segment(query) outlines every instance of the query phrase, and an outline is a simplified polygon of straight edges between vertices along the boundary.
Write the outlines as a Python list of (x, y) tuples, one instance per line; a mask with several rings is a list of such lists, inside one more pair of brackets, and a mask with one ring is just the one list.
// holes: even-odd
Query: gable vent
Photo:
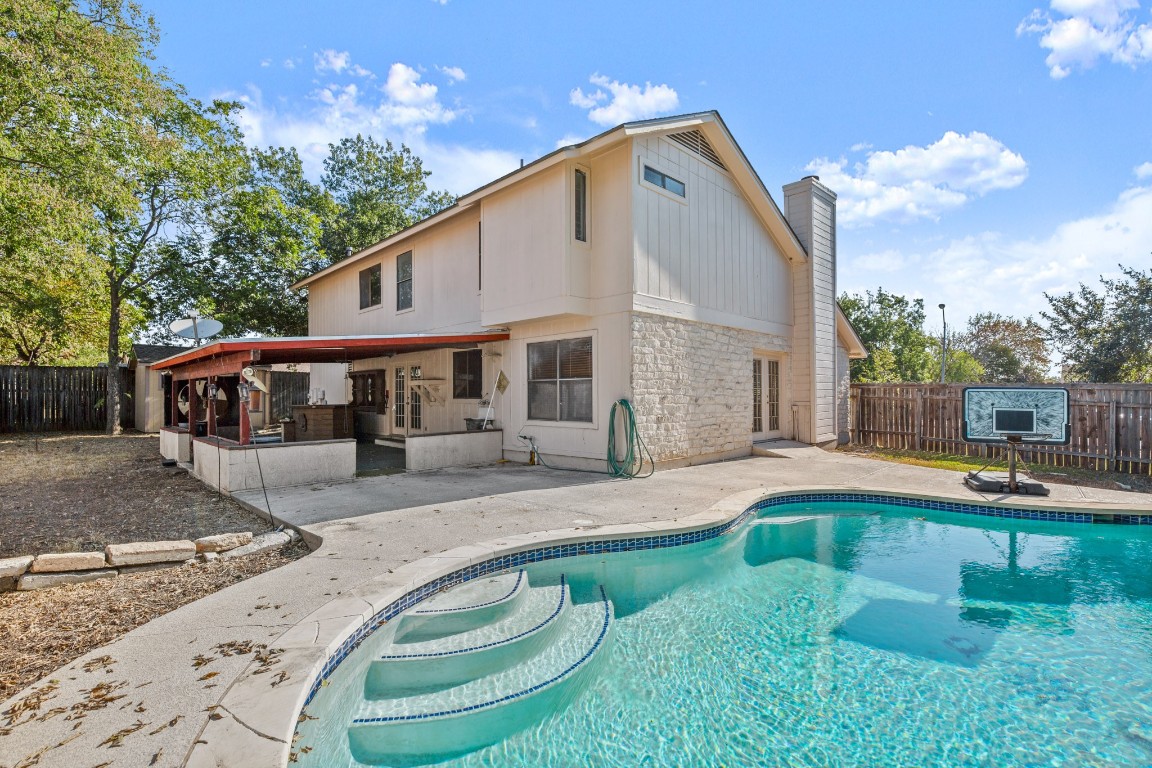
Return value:
[(728, 170), (702, 132), (698, 130), (689, 131), (669, 134), (667, 138), (675, 141), (723, 170)]

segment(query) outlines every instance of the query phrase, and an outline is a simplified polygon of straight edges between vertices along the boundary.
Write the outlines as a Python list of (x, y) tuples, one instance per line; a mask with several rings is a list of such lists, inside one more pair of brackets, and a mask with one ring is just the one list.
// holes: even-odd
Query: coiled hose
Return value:
[[(614, 402), (610, 410), (607, 455), (608, 472), (555, 467), (547, 463), (536, 446), (532, 438), (521, 435), (519, 439), (527, 441), (538, 462), (549, 469), (569, 471), (582, 471), (609, 475), (615, 477), (628, 479), (650, 477), (654, 472), (654, 462), (651, 454), (644, 443), (637, 428), (634, 410), (627, 399), (620, 399)], [(622, 411), (625, 442), (624, 456), (618, 459), (616, 453), (616, 417), (618, 406)], [(642, 474), (646, 454), (649, 467), (647, 473)]]

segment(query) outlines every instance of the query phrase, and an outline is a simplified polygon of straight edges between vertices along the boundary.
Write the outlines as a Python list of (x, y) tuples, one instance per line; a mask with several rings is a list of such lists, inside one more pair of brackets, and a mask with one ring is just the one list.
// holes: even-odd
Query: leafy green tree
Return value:
[(867, 291), (863, 296), (856, 294), (845, 294), (840, 297), (839, 304), (869, 350), (869, 357), (862, 360), (853, 360), (851, 364), (851, 377), (853, 381), (866, 383), (931, 381), (939, 376), (939, 353), (933, 358), (932, 346), (940, 344), (927, 336), (923, 330), (925, 315), (923, 299), (912, 300), (878, 288), (876, 292)]
[(1051, 363), (1046, 330), (1031, 318), (1020, 319), (993, 313), (980, 313), (969, 318), (966, 330), (955, 335), (950, 341), (951, 346), (972, 356), (984, 369), (982, 381), (991, 383), (1040, 382), (1046, 379)]
[(451, 205), (455, 199), (449, 192), (428, 190), (426, 179), (431, 173), (424, 170), (421, 159), (403, 144), (396, 150), (390, 141), (380, 144), (371, 137), (359, 135), (329, 145), (330, 153), (324, 162), (323, 185), (338, 206), (337, 214), (325, 224), (323, 247), (331, 262), (343, 259), (348, 252), (361, 250)]
[(132, 182), (138, 206), (130, 212), (97, 204), (96, 211), (103, 247), (97, 251), (105, 269), (109, 314), (107, 339), (108, 379), (108, 431), (113, 434), (119, 431), (120, 378), (116, 369), (120, 358), (122, 325), (127, 307), (136, 306), (150, 311), (155, 304), (157, 288), (212, 257), (202, 241), (212, 214), (222, 203), (226, 191), (235, 183), (245, 164), (240, 135), (229, 117), (237, 105), (218, 101), (207, 107), (173, 87), (161, 111), (144, 117), (136, 126), (139, 142), (123, 160), (121, 174)]
[(329, 264), (320, 246), (324, 223), (335, 219), (339, 208), (323, 188), (307, 180), (296, 149), (249, 149), (240, 184), (230, 190), (210, 221), (209, 258), (186, 258), (179, 271), (169, 272), (159, 290), (156, 338), (165, 338), (168, 322), (195, 309), (224, 323), (223, 336), (238, 336), (252, 333), (290, 336), (307, 334), (307, 299), (289, 288), (293, 283)]
[[(952, 348), (950, 339), (945, 372), (945, 381), (951, 383), (974, 383), (986, 381), (986, 370), (979, 360), (965, 350)], [(933, 380), (938, 380), (940, 368), (940, 346), (938, 341), (934, 346), (930, 347), (933, 362), (932, 366)]]
[(1121, 265), (1122, 278), (1109, 280), (1101, 277), (1102, 290), (1096, 291), (1081, 283), (1078, 291), (1060, 295), (1045, 294), (1051, 310), (1040, 314), (1048, 324), (1049, 338), (1063, 356), (1067, 378), (1103, 383), (1114, 382), (1152, 382), (1152, 268), (1146, 273)]

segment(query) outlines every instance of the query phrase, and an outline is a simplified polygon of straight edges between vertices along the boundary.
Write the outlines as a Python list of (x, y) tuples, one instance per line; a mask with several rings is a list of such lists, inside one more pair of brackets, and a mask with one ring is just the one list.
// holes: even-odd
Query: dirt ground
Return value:
[[(249, 531), (257, 534), (271, 529), (266, 521), (179, 470), (165, 469), (160, 462), (157, 437), (140, 435), (109, 436), (92, 434), (40, 436), (0, 436), (0, 557), (51, 552), (101, 550), (105, 544), (139, 541), (191, 539), (224, 532)], [(308, 554), (307, 548), (300, 542), (277, 551), (28, 592), (0, 593), (0, 701), (78, 657), (175, 608)]]
[(270, 529), (267, 522), (213, 491), (183, 471), (161, 467), (158, 437), (138, 434), (114, 437), (92, 434), (39, 436), (0, 436), (0, 557), (51, 552), (98, 551), (110, 543), (198, 538), (202, 536), (235, 531), (263, 532)]

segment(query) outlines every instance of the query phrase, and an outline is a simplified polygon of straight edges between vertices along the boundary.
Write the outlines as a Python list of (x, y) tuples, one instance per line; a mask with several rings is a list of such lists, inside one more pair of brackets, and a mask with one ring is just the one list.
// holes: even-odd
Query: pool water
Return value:
[[(438, 764), (454, 766), (1152, 766), (1152, 527), (1003, 520), (869, 504), (827, 503), (777, 506), (725, 537), (685, 547), (549, 561), (527, 568), (532, 585), (555, 583), (565, 574), (576, 602), (593, 600), (602, 583), (615, 607), (614, 639), (569, 707), (490, 747)], [(300, 765), (356, 766), (347, 748), (348, 713), (371, 652), (371, 639), (343, 664), (308, 709), (296, 747), (310, 746)]]

